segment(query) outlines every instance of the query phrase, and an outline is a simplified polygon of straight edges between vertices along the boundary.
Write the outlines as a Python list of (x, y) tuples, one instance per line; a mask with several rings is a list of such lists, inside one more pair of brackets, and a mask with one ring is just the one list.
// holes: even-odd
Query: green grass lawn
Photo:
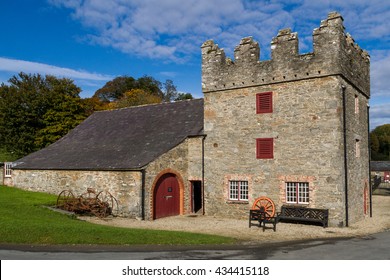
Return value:
[(54, 205), (57, 197), (50, 194), (26, 191), (10, 187), (0, 186), (0, 244), (100, 244), (123, 245), (148, 244), (176, 244), (180, 245), (209, 244), (231, 244), (235, 242), (235, 239), (225, 237), (202, 234), (168, 231), (120, 228), (98, 225), (79, 220), (72, 216), (64, 214), (51, 210), (45, 206)]

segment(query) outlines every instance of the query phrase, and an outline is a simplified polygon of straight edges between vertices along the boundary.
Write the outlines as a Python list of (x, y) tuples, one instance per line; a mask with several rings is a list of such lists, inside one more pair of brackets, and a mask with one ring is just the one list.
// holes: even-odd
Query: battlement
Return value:
[(223, 49), (211, 40), (206, 41), (201, 47), (202, 51), (202, 84), (203, 92), (207, 92), (278, 83), (335, 75), (341, 75), (368, 97), (370, 93), (370, 59), (369, 54), (358, 46), (350, 35), (345, 33), (342, 16), (336, 12), (328, 13), (327, 19), (321, 21), (320, 27), (313, 30), (313, 53), (299, 54), (298, 34), (289, 28), (280, 30), (271, 42), (271, 60), (260, 61), (260, 45), (250, 37), (243, 38), (234, 51), (234, 60), (227, 58)]

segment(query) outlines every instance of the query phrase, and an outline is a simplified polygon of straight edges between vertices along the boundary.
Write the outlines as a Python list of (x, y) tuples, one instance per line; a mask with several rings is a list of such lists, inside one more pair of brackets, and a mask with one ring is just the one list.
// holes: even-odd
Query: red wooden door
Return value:
[(179, 198), (180, 200), (179, 186), (178, 182), (176, 178), (173, 174), (164, 174), (158, 181), (155, 189), (154, 200), (154, 219), (161, 218), (170, 216), (179, 215), (180, 213), (180, 203)]

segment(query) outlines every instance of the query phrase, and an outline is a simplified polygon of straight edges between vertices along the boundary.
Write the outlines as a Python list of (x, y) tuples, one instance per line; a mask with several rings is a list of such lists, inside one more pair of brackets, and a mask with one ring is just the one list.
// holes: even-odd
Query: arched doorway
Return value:
[(171, 173), (168, 173), (161, 176), (158, 180), (155, 187), (154, 192), (153, 206), (154, 212), (154, 219), (156, 219), (171, 216), (180, 215), (180, 191), (179, 184), (178, 180), (175, 175)]

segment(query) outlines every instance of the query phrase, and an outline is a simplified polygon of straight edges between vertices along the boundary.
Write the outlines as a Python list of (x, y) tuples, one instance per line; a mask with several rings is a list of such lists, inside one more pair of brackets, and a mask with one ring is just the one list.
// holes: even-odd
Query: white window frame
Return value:
[(285, 183), (286, 191), (286, 201), (287, 203), (296, 204), (309, 204), (309, 197), (310, 199), (309, 192), (309, 183), (307, 182), (287, 182)]
[(361, 154), (360, 144), (360, 140), (359, 139), (355, 139), (355, 156), (356, 158), (360, 158)]
[(230, 180), (229, 183), (229, 200), (234, 201), (248, 201), (249, 199), (249, 185), (248, 181), (242, 180)]
[(11, 162), (4, 162), (4, 177), (7, 178), (11, 178), (12, 176), (12, 171), (13, 163)]
[(355, 105), (355, 114), (358, 115), (359, 113), (359, 99), (358, 95), (355, 95), (355, 101), (354, 99)]

